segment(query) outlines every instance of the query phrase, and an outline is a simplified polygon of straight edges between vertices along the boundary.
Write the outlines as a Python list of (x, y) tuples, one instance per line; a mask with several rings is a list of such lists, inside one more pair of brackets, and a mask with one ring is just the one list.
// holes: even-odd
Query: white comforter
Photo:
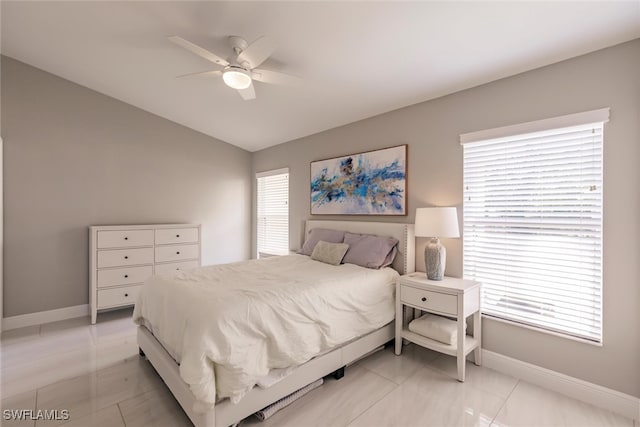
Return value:
[(217, 398), (229, 397), (235, 404), (271, 369), (300, 365), (318, 354), (383, 326), (394, 318), (394, 281), (398, 273), (391, 269), (373, 270), (349, 264), (334, 266), (315, 261), (304, 255), (291, 255), (201, 268), (154, 276), (147, 281), (139, 295), (134, 312), (134, 322), (146, 325), (180, 364), (180, 375), (190, 387), (196, 398), (205, 408), (214, 404)]

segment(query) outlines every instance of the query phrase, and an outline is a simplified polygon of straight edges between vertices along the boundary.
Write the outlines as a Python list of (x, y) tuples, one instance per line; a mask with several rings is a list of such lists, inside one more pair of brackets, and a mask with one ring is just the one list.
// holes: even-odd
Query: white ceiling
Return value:
[[(403, 107), (640, 37), (640, 1), (536, 2), (222, 2), (4, 1), (2, 5), (2, 53), (24, 62), (242, 148), (253, 151)], [(275, 39), (280, 47), (263, 66), (305, 77), (301, 87), (284, 87), (256, 83), (257, 100), (245, 101), (219, 79), (175, 79), (176, 75), (216, 68), (212, 64), (168, 42), (166, 35), (178, 35), (226, 57), (232, 55), (225, 36), (240, 35), (251, 41), (265, 34)]]

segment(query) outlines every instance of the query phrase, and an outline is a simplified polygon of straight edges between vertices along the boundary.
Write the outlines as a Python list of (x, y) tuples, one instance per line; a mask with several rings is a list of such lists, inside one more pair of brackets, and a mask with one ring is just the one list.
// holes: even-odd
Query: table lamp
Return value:
[(444, 274), (446, 262), (446, 250), (439, 240), (440, 237), (447, 238), (455, 238), (459, 237), (459, 233), (457, 211), (455, 207), (433, 207), (429, 208), (420, 208), (416, 209), (415, 223), (415, 237), (432, 237), (425, 249), (425, 263), (428, 280), (442, 280)]

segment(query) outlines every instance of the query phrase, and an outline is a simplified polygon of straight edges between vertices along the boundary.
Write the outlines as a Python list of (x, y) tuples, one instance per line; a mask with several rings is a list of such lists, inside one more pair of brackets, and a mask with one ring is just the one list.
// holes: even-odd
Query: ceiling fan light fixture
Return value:
[(250, 75), (248, 71), (244, 69), (237, 67), (230, 67), (224, 70), (222, 77), (225, 84), (230, 87), (234, 89), (239, 90), (247, 89), (251, 84), (252, 80)]

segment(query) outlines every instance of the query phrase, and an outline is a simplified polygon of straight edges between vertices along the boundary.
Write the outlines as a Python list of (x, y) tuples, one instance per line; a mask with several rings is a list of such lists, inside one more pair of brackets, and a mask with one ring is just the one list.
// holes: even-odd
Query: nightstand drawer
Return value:
[(402, 302), (428, 311), (434, 311), (445, 314), (457, 315), (457, 296), (453, 295), (419, 289), (404, 285), (399, 287), (401, 295), (400, 297)]
[(137, 296), (143, 285), (137, 285), (115, 288), (104, 289), (98, 290), (97, 301), (98, 308), (104, 308), (135, 304)]

